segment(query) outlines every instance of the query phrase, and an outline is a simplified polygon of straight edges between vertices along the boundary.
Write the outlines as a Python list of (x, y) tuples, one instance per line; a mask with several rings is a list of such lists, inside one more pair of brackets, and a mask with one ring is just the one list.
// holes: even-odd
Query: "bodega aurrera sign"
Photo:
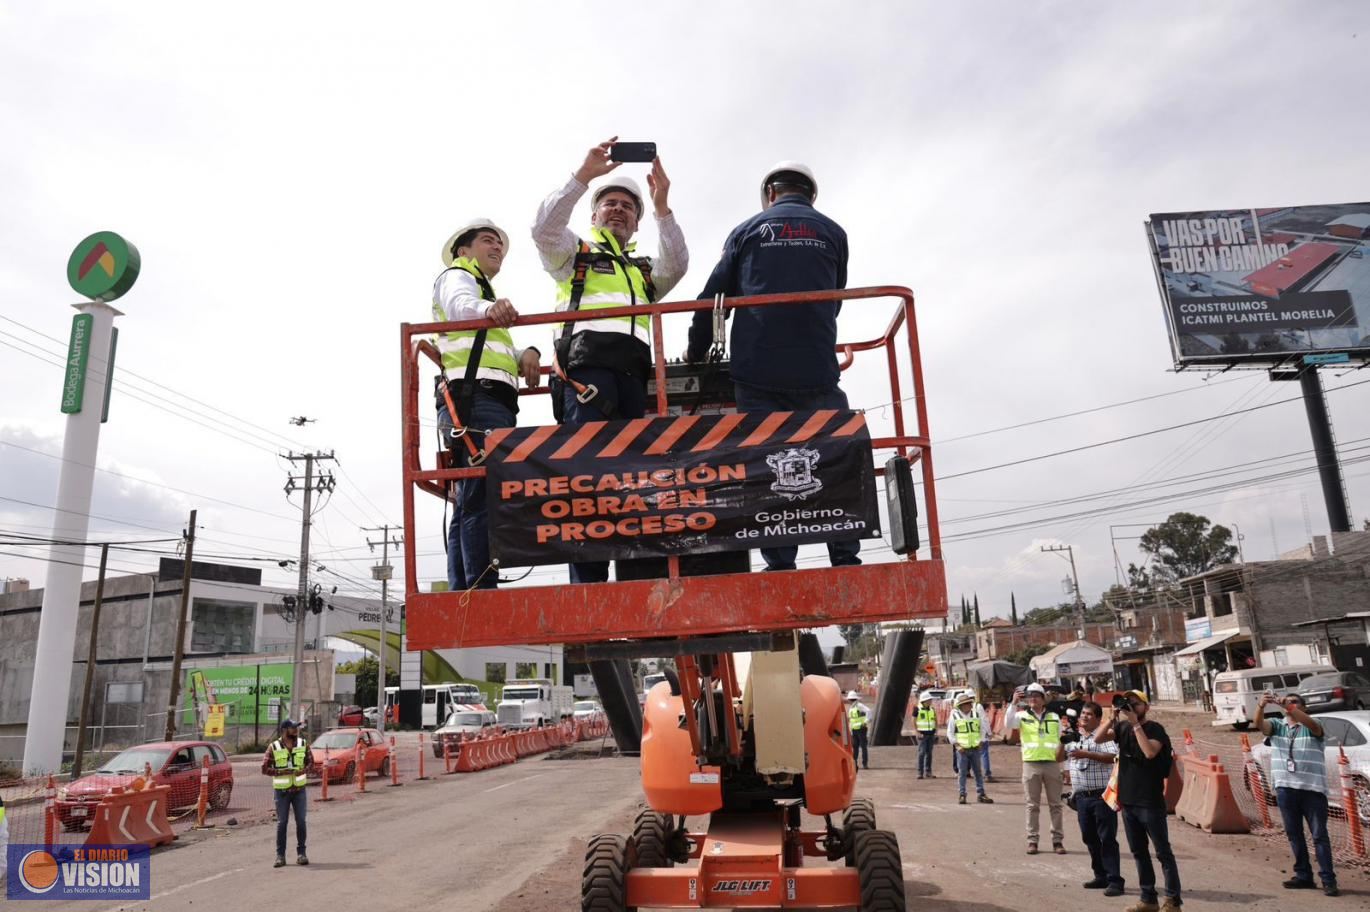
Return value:
[(505, 567), (597, 560), (655, 557), (876, 537), (880, 534), (870, 439), (863, 414), (850, 411), (821, 411), (648, 418), (581, 425), (503, 429), (488, 434), (487, 486), (492, 554)]

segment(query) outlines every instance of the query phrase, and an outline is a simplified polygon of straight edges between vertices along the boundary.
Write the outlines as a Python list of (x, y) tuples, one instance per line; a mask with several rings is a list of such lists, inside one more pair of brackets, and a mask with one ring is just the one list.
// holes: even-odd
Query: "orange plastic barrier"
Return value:
[(130, 789), (107, 795), (99, 800), (86, 845), (133, 845), (140, 844), (152, 847), (171, 843), (176, 837), (167, 818), (168, 786), (155, 786), (137, 790)]
[(1252, 755), (1249, 737), (1244, 732), (1240, 737), (1243, 760), (1243, 775), (1247, 789), (1254, 797), (1260, 812), (1262, 826), (1269, 829), (1272, 825), (1271, 817), (1262, 778), (1258, 771), (1258, 767)]
[(1164, 785), (1164, 791), (1167, 813), (1175, 813), (1184, 790), (1184, 779), (1180, 768), (1181, 766), (1179, 756), (1172, 751), (1172, 764), (1170, 773)]
[(209, 778), (210, 758), (207, 753), (203, 758), (200, 776), (200, 786), (197, 800), (196, 815), (197, 821), (193, 828), (199, 829), (206, 827), (205, 821), (206, 817), (209, 797)]
[(418, 742), (418, 774), (416, 779), (420, 781), (428, 779), (425, 773), (425, 756), (426, 750), (424, 742), (424, 734), (420, 731)]
[(1236, 802), (1228, 775), (1216, 755), (1212, 755), (1207, 759), (1191, 756), (1183, 758), (1183, 789), (1175, 810), (1177, 818), (1212, 833), (1229, 834), (1245, 834), (1250, 832), (1249, 824)]
[(324, 759), (320, 784), (320, 796), (319, 801), (326, 802), (334, 800), (328, 794), (330, 774), (329, 747), (324, 747)]

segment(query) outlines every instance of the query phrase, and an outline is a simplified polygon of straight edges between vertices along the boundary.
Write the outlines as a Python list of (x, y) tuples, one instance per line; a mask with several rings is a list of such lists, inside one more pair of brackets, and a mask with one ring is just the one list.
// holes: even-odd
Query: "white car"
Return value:
[[(1370, 711), (1349, 711), (1321, 714), (1314, 717), (1325, 731), (1325, 765), (1329, 797), (1329, 811), (1334, 816), (1342, 815), (1342, 798), (1339, 758), (1343, 748), (1349, 761), (1356, 789), (1359, 816), (1364, 826), (1370, 826)], [(1264, 794), (1267, 804), (1274, 806), (1275, 798), (1271, 784), (1272, 747), (1263, 742), (1252, 747), (1252, 758), (1258, 766), (1258, 787)], [(1251, 785), (1243, 775), (1243, 783), (1249, 792)], [(1281, 757), (1275, 762), (1284, 762)]]
[(575, 722), (596, 722), (603, 718), (603, 711), (599, 704), (591, 699), (584, 701), (576, 701), (572, 707), (572, 714)]
[(433, 732), (432, 749), (435, 757), (442, 758), (445, 745), (450, 743), (452, 752), (454, 756), (458, 753), (463, 736), (472, 737), (490, 733), (497, 728), (495, 713), (487, 710), (453, 710), (444, 723)]

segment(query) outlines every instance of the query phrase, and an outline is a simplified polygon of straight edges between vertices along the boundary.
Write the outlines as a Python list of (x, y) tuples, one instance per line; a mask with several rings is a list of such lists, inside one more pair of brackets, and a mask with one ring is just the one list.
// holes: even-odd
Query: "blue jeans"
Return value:
[(936, 735), (936, 731), (918, 731), (918, 775), (932, 774), (932, 758)]
[(980, 749), (976, 748), (963, 752), (953, 746), (953, 759), (957, 762), (959, 796), (965, 797), (968, 774), (973, 771), (975, 780), (976, 790), (979, 795), (985, 795), (984, 783), (980, 760)]
[(869, 768), (868, 732), (866, 728), (852, 729), (852, 750), (854, 762), (859, 762), (862, 767)]
[[(452, 590), (471, 588), (496, 589), (499, 571), (490, 568), (490, 553), (485, 477), (462, 479), (458, 484), (458, 492), (448, 533), (448, 570), (449, 586)], [(514, 427), (516, 418), (503, 403), (478, 389), (473, 398), (468, 432), (479, 447), (483, 445), (484, 432), (491, 429)], [(438, 425), (446, 443), (453, 450), (456, 466), (466, 466), (469, 462), (469, 451), (461, 440), (452, 441), (448, 434), (453, 424), (445, 407), (438, 412)]]
[[(735, 387), (736, 404), (738, 412), (760, 412), (805, 411), (827, 409), (846, 410), (849, 406), (845, 393), (839, 388), (823, 391), (781, 391), (767, 390), (736, 382)], [(860, 565), (861, 561), (857, 556), (860, 549), (860, 539), (827, 543), (830, 562), (833, 567)], [(759, 549), (769, 571), (796, 569), (797, 546)]]
[[(604, 411), (612, 402), (613, 420), (643, 418), (646, 410), (646, 387), (643, 381), (625, 373), (601, 368), (577, 368), (569, 372), (570, 378), (584, 385), (597, 387), (598, 395), (589, 403), (580, 403), (575, 388), (567, 383), (563, 393), (563, 425), (576, 426), (595, 421), (609, 420)], [(575, 583), (607, 582), (609, 575), (609, 561), (595, 561), (569, 564), (570, 582)]]
[(1077, 818), (1082, 838), (1089, 851), (1094, 878), (1122, 888), (1124, 883), (1120, 868), (1120, 849), (1117, 840), (1117, 814), (1101, 797), (1078, 795), (1075, 799)]
[(1156, 857), (1162, 868), (1164, 877), (1163, 894), (1179, 904), (1181, 899), (1181, 886), (1177, 864), (1168, 837), (1167, 813), (1165, 808), (1125, 806), (1121, 810), (1126, 837), (1137, 868), (1140, 897), (1143, 902), (1157, 903), (1156, 879), (1148, 843), (1154, 844)]
[(1309, 790), (1281, 787), (1276, 790), (1276, 799), (1294, 858), (1294, 873), (1296, 878), (1309, 883), (1313, 882), (1313, 874), (1303, 829), (1305, 821), (1314, 846), (1321, 879), (1325, 886), (1336, 885), (1328, 828), (1328, 804), (1326, 794)]
[(982, 743), (980, 754), (981, 762), (984, 774), (987, 778), (992, 777), (992, 770), (990, 762), (990, 743), (987, 737)]
[(275, 810), (277, 819), (276, 836), (276, 854), (284, 857), (286, 849), (288, 820), (292, 808), (295, 815), (297, 854), (305, 854), (307, 831), (306, 824), (307, 792), (305, 788), (275, 790)]

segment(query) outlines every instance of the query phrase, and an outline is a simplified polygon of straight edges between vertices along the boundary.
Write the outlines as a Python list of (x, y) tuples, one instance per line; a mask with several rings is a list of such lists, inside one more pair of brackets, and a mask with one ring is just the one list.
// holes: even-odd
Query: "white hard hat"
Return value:
[(921, 694), (919, 698), (919, 702), (929, 702), (933, 699), (931, 691), (926, 691)]
[(1041, 684), (1035, 682), (1028, 685), (1025, 692), (1029, 694), (1037, 693), (1045, 696), (1045, 690)]
[(851, 701), (860, 699), (857, 692), (851, 689), (846, 695), (846, 700)]
[(785, 160), (776, 163), (767, 172), (762, 180), (760, 190), (762, 205), (767, 203), (766, 190), (767, 186), (776, 175), (785, 172), (791, 172), (801, 175), (806, 178), (813, 188), (811, 200), (816, 200), (818, 189), (816, 178), (810, 168), (801, 162), (789, 160)]
[(475, 218), (455, 231), (449, 238), (443, 248), (441, 255), (444, 266), (451, 267), (455, 261), (454, 248), (459, 238), (466, 233), (479, 229), (489, 229), (498, 234), (504, 247), (506, 254), (509, 247), (509, 241), (507, 233), (496, 225), (490, 218)]
[(592, 205), (597, 205), (601, 197), (612, 190), (619, 190), (633, 197), (637, 205), (637, 213), (639, 220), (644, 213), (645, 209), (643, 201), (644, 198), (637, 183), (629, 177), (612, 176), (594, 190), (592, 197)]
[(970, 702), (974, 702), (974, 698), (972, 694), (968, 692), (964, 692), (957, 696), (954, 704), (958, 706), (963, 703)]

